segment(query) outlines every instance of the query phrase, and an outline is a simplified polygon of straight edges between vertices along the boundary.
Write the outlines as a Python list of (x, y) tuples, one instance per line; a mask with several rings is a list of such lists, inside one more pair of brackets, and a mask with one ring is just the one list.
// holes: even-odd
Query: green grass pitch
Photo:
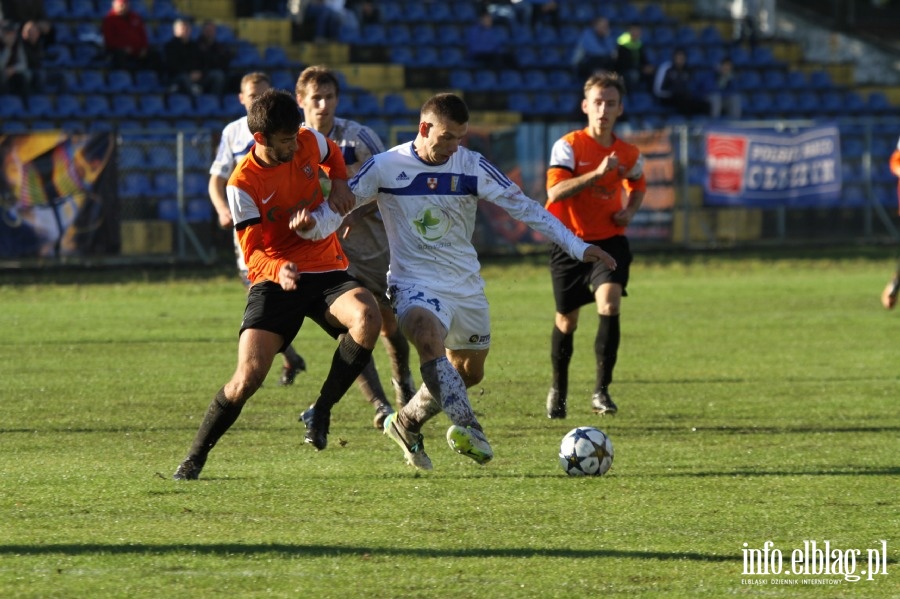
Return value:
[[(405, 465), (398, 447), (371, 427), (371, 410), (354, 387), (336, 407), (327, 451), (305, 447), (298, 414), (314, 399), (335, 344), (310, 321), (295, 342), (310, 367), (290, 389), (277, 386), (278, 365), (212, 454), (199, 482), (171, 481), (212, 396), (232, 373), (244, 296), (236, 275), (224, 269), (206, 277), (165, 272), (100, 273), (89, 284), (63, 280), (60, 274), (0, 277), (0, 597), (278, 597), (373, 598), (720, 597), (900, 597), (900, 340), (900, 314), (882, 309), (877, 299), (894, 266), (889, 250), (851, 255), (637, 256), (622, 314), (622, 344), (612, 394), (621, 412), (602, 419), (590, 413), (596, 316), (585, 308), (575, 342), (568, 419), (550, 422), (545, 414), (553, 304), (543, 258), (487, 262), (484, 271), (493, 318), (493, 343), (484, 382), (471, 390), (472, 401), (497, 455), (485, 468), (450, 451), (443, 437), (449, 421), (441, 414), (423, 430), (435, 470), (420, 474)], [(610, 473), (600, 478), (567, 478), (556, 462), (562, 435), (579, 424), (597, 426), (610, 435), (617, 453)], [(817, 573), (811, 543), (829, 544), (828, 574)], [(389, 384), (386, 354), (379, 346), (375, 351), (384, 384)], [(748, 555), (771, 572), (747, 574)]]

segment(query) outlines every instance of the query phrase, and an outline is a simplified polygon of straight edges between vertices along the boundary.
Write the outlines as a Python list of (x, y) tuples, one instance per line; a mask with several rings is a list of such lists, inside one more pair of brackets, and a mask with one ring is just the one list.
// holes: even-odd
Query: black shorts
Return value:
[(297, 290), (286, 291), (277, 283), (266, 281), (253, 285), (249, 291), (240, 333), (247, 329), (258, 329), (275, 333), (283, 337), (284, 343), (280, 351), (284, 350), (294, 339), (307, 316), (335, 339), (339, 334), (347, 332), (345, 328), (330, 325), (325, 318), (328, 309), (335, 300), (348, 291), (362, 286), (360, 282), (353, 278), (345, 271), (330, 271), (322, 273), (302, 273), (297, 282)]
[(551, 276), (557, 313), (567, 314), (585, 305), (595, 302), (594, 292), (602, 283), (616, 283), (622, 286), (624, 296), (628, 295), (626, 290), (632, 259), (629, 243), (625, 236), (615, 236), (604, 240), (586, 242), (599, 246), (616, 260), (617, 266), (616, 270), (610, 270), (602, 261), (587, 263), (571, 258), (562, 248), (555, 244), (551, 246), (549, 258)]

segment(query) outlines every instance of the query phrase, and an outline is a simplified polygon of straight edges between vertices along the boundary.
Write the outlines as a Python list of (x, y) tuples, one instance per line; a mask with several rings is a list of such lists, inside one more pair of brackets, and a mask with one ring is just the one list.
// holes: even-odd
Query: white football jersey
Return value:
[(238, 161), (249, 152), (255, 142), (247, 124), (247, 116), (243, 116), (224, 127), (214, 160), (208, 173), (227, 180), (236, 166)]
[(581, 260), (588, 245), (571, 233), (565, 226), (538, 203), (524, 194), (521, 189), (478, 152), (461, 147), (444, 164), (432, 165), (421, 160), (415, 153), (413, 141), (392, 148), (369, 159), (348, 184), (359, 202), (377, 200), (390, 243), (389, 285), (397, 282), (420, 283), (432, 289), (464, 295), (483, 288), (479, 262), (472, 242), (479, 199), (491, 202), (566, 249), (572, 257)]

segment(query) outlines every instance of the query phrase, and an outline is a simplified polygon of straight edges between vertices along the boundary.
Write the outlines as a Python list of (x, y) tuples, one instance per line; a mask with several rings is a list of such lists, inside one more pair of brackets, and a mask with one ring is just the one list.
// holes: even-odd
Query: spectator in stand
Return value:
[(711, 91), (708, 96), (710, 107), (710, 116), (714, 118), (721, 118), (723, 115), (730, 119), (740, 119), (742, 111), (742, 103), (740, 94), (737, 87), (732, 59), (724, 57), (717, 67)]
[(185, 93), (195, 95), (206, 93), (220, 95), (224, 87), (225, 72), (221, 69), (212, 68), (205, 63), (204, 57), (198, 42), (192, 38), (192, 25), (187, 19), (179, 18), (173, 22), (173, 37), (164, 44), (164, 53), (170, 93)]
[[(215, 22), (211, 20), (205, 20), (202, 24), (196, 41), (199, 49), (204, 70), (214, 70), (222, 73), (223, 87), (228, 84), (228, 71), (235, 54), (231, 46), (218, 42), (218, 28)], [(240, 87), (240, 79), (234, 79), (236, 89)]]
[(334, 40), (339, 37), (342, 21), (341, 14), (330, 6), (330, 3), (324, 0), (288, 0), (287, 7), (289, 12), (296, 24), (311, 23), (310, 30), (315, 41)]
[(480, 66), (496, 69), (503, 68), (513, 62), (514, 58), (507, 49), (502, 29), (495, 27), (492, 14), (484, 9), (480, 14), (477, 21), (470, 26), (466, 34), (466, 55), (469, 61)]
[(663, 104), (671, 107), (684, 116), (709, 115), (711, 110), (710, 101), (703, 95), (703, 88), (688, 65), (686, 53), (683, 48), (675, 48), (671, 59), (662, 63), (657, 70), (653, 88), (653, 93), (659, 100)]
[(379, 5), (372, 0), (351, 0), (346, 3), (347, 8), (355, 12), (357, 20), (360, 26), (371, 24), (377, 24), (382, 23), (382, 16)]
[(559, 15), (559, 4), (554, 0), (523, 0), (531, 4), (531, 26), (533, 28), (539, 24), (548, 25), (558, 28), (560, 24)]
[(629, 93), (640, 91), (648, 92), (652, 90), (655, 67), (642, 38), (642, 27), (638, 24), (631, 24), (628, 29), (617, 38), (617, 50), (616, 71), (623, 76)]
[(20, 43), (25, 56), (31, 79), (31, 91), (38, 93), (42, 93), (45, 89), (46, 77), (43, 67), (43, 62), (45, 51), (45, 45), (39, 23), (35, 21), (27, 21), (22, 25), (21, 32), (21, 39)]
[(50, 21), (47, 15), (43, 0), (0, 0), (0, 21), (5, 20), (19, 24), (23, 24), (29, 21), (34, 21), (40, 31), (43, 45), (45, 46), (55, 43), (56, 35), (55, 27)]
[(15, 23), (7, 21), (0, 24), (0, 93), (19, 95), (23, 97), (27, 96), (31, 90), (31, 73), (28, 67), (26, 54), (19, 33), (19, 28)]
[(146, 26), (140, 14), (132, 10), (128, 0), (112, 0), (110, 10), (102, 19), (101, 27), (105, 49), (110, 59), (112, 68), (131, 70), (138, 70), (149, 69), (159, 71), (161, 66), (161, 59), (158, 53), (150, 46)]
[(616, 65), (617, 51), (617, 43), (611, 34), (609, 20), (602, 16), (594, 19), (591, 24), (583, 29), (576, 43), (573, 55), (573, 64), (575, 73), (579, 80), (585, 80), (594, 72), (601, 70), (614, 70)]

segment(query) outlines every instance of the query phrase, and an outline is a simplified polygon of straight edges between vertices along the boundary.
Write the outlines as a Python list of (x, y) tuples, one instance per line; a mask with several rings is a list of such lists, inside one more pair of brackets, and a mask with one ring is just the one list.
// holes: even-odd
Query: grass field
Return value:
[[(638, 256), (622, 315), (623, 339), (613, 392), (620, 414), (602, 419), (590, 413), (595, 317), (584, 311), (573, 360), (569, 419), (550, 422), (544, 413), (553, 307), (548, 275), (539, 258), (485, 265), (495, 338), (484, 381), (470, 394), (495, 450), (496, 459), (484, 468), (450, 451), (442, 437), (449, 423), (442, 414), (424, 430), (435, 471), (419, 474), (404, 464), (398, 447), (371, 427), (371, 411), (354, 388), (335, 409), (328, 450), (318, 453), (303, 444), (298, 414), (316, 396), (334, 344), (310, 322), (296, 341), (310, 368), (291, 389), (277, 386), (278, 367), (211, 455), (200, 482), (173, 482), (170, 475), (184, 456), (208, 402), (233, 371), (244, 293), (231, 271), (204, 277), (133, 271), (95, 275), (95, 284), (51, 283), (49, 277), (3, 276), (0, 296), (0, 597), (195, 597), (457, 598), (701, 596), (899, 597), (900, 593), (900, 412), (900, 314), (882, 310), (877, 297), (893, 268), (892, 257)], [(588, 479), (566, 477), (556, 463), (558, 443), (569, 428), (594, 424), (612, 436), (617, 456), (608, 476)], [(766, 564), (783, 558), (781, 574), (747, 575), (744, 557), (769, 542)], [(820, 549), (828, 541), (830, 575), (816, 574), (811, 542)], [(385, 353), (375, 349), (383, 380), (388, 383)], [(792, 556), (814, 569), (792, 574)]]

